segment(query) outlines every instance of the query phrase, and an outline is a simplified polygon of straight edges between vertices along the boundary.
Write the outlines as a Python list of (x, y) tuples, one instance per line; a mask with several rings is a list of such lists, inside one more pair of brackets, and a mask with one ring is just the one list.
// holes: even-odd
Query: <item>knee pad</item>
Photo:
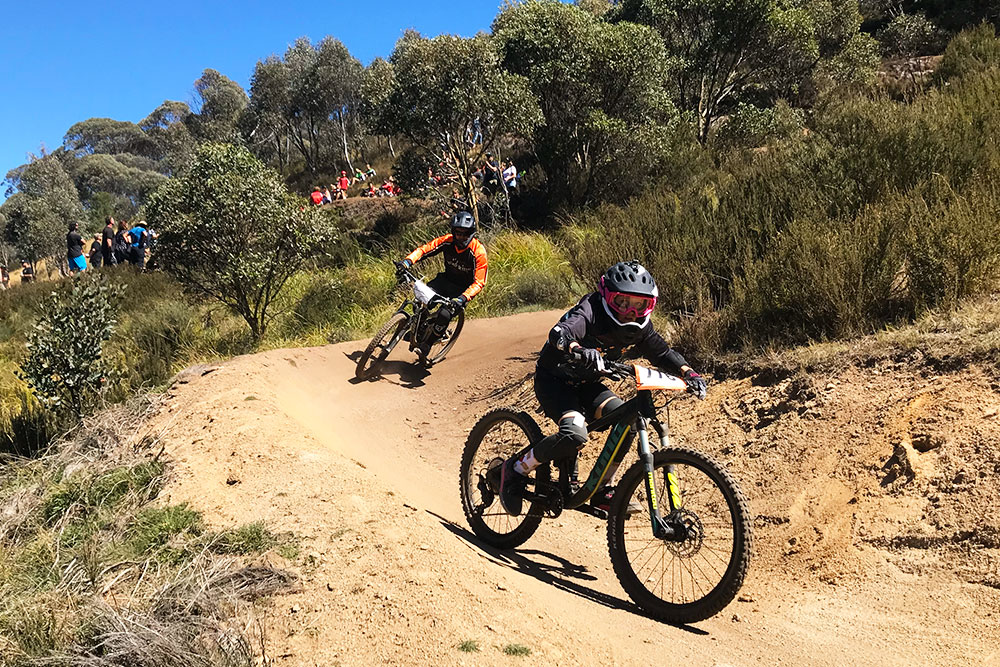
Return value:
[(559, 422), (559, 433), (564, 440), (571, 441), (578, 450), (587, 442), (587, 432), (585, 418), (580, 412), (571, 412), (564, 415)]
[(539, 461), (544, 462), (563, 459), (574, 456), (587, 443), (587, 432), (583, 415), (578, 412), (569, 412), (560, 419), (558, 432), (542, 439), (534, 448), (534, 455)]
[(613, 396), (599, 406), (595, 412), (595, 418), (599, 419), (609, 414), (624, 404), (624, 401), (616, 396)]

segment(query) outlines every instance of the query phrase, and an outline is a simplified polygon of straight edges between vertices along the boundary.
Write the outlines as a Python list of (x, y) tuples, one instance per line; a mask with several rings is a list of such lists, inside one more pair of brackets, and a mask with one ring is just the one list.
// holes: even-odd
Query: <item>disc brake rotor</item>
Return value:
[(683, 525), (686, 537), (683, 541), (664, 540), (664, 546), (676, 556), (682, 558), (691, 558), (699, 552), (704, 541), (704, 534), (703, 525), (697, 514), (685, 509), (680, 509), (671, 513), (665, 520), (668, 525)]

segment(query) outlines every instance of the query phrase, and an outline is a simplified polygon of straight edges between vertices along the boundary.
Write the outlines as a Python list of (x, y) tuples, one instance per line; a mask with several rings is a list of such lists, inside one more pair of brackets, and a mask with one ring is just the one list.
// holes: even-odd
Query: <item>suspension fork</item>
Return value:
[[(647, 418), (640, 414), (636, 421), (636, 427), (638, 434), (638, 449), (639, 457), (643, 464), (645, 473), (644, 480), (648, 507), (651, 519), (651, 526), (654, 537), (661, 539), (669, 539), (674, 537), (675, 530), (663, 520), (656, 494), (655, 474), (653, 455), (649, 443), (647, 430), (648, 424)], [(677, 490), (676, 479), (672, 470), (673, 466), (668, 466), (667, 471), (668, 504), (671, 511), (676, 510), (675, 501), (679, 503), (679, 494)], [(659, 434), (665, 446), (669, 441), (668, 435), (663, 427), (657, 424)]]

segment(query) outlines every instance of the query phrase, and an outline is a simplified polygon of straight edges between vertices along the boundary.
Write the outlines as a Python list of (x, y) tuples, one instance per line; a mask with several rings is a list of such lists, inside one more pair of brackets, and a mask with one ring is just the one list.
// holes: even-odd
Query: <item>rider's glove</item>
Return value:
[(578, 356), (581, 366), (585, 369), (593, 371), (601, 372), (605, 371), (604, 358), (598, 350), (591, 348), (586, 348), (581, 346), (574, 349), (574, 353)]
[(467, 297), (464, 294), (457, 297), (450, 299), (450, 303), (456, 311), (464, 308), (468, 301)]
[(396, 272), (397, 278), (402, 276), (404, 272), (412, 266), (412, 262), (408, 259), (402, 259), (404, 260), (393, 262), (396, 268)]
[(687, 390), (701, 400), (705, 400), (707, 393), (707, 384), (704, 378), (692, 369), (690, 368), (683, 373), (683, 378), (687, 384)]

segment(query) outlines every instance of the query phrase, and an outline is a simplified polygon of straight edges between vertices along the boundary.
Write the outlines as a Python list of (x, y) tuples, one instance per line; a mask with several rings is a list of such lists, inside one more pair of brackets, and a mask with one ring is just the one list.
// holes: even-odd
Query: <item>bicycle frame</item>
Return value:
[[(419, 280), (412, 273), (406, 272), (411, 295), (406, 297), (401, 305), (397, 308), (396, 312), (407, 315), (408, 321), (408, 326), (411, 333), (408, 350), (413, 351), (419, 343), (416, 336), (430, 316), (437, 299), (433, 298), (426, 303), (417, 299), (414, 292), (414, 283)], [(440, 298), (435, 292), (435, 297)]]
[[(676, 529), (663, 520), (655, 490), (653, 455), (648, 438), (648, 424), (652, 424), (656, 430), (663, 447), (669, 447), (669, 429), (659, 421), (656, 409), (653, 403), (651, 390), (640, 389), (635, 396), (610, 413), (588, 424), (591, 431), (599, 431), (611, 427), (604, 446), (585, 483), (563, 503), (565, 508), (572, 509), (583, 506), (606, 481), (610, 471), (616, 471), (622, 462), (632, 438), (638, 433), (638, 454), (646, 470), (645, 483), (653, 536), (660, 539), (676, 538)], [(672, 466), (667, 467), (667, 505), (670, 513), (681, 508), (682, 504), (678, 482)]]

